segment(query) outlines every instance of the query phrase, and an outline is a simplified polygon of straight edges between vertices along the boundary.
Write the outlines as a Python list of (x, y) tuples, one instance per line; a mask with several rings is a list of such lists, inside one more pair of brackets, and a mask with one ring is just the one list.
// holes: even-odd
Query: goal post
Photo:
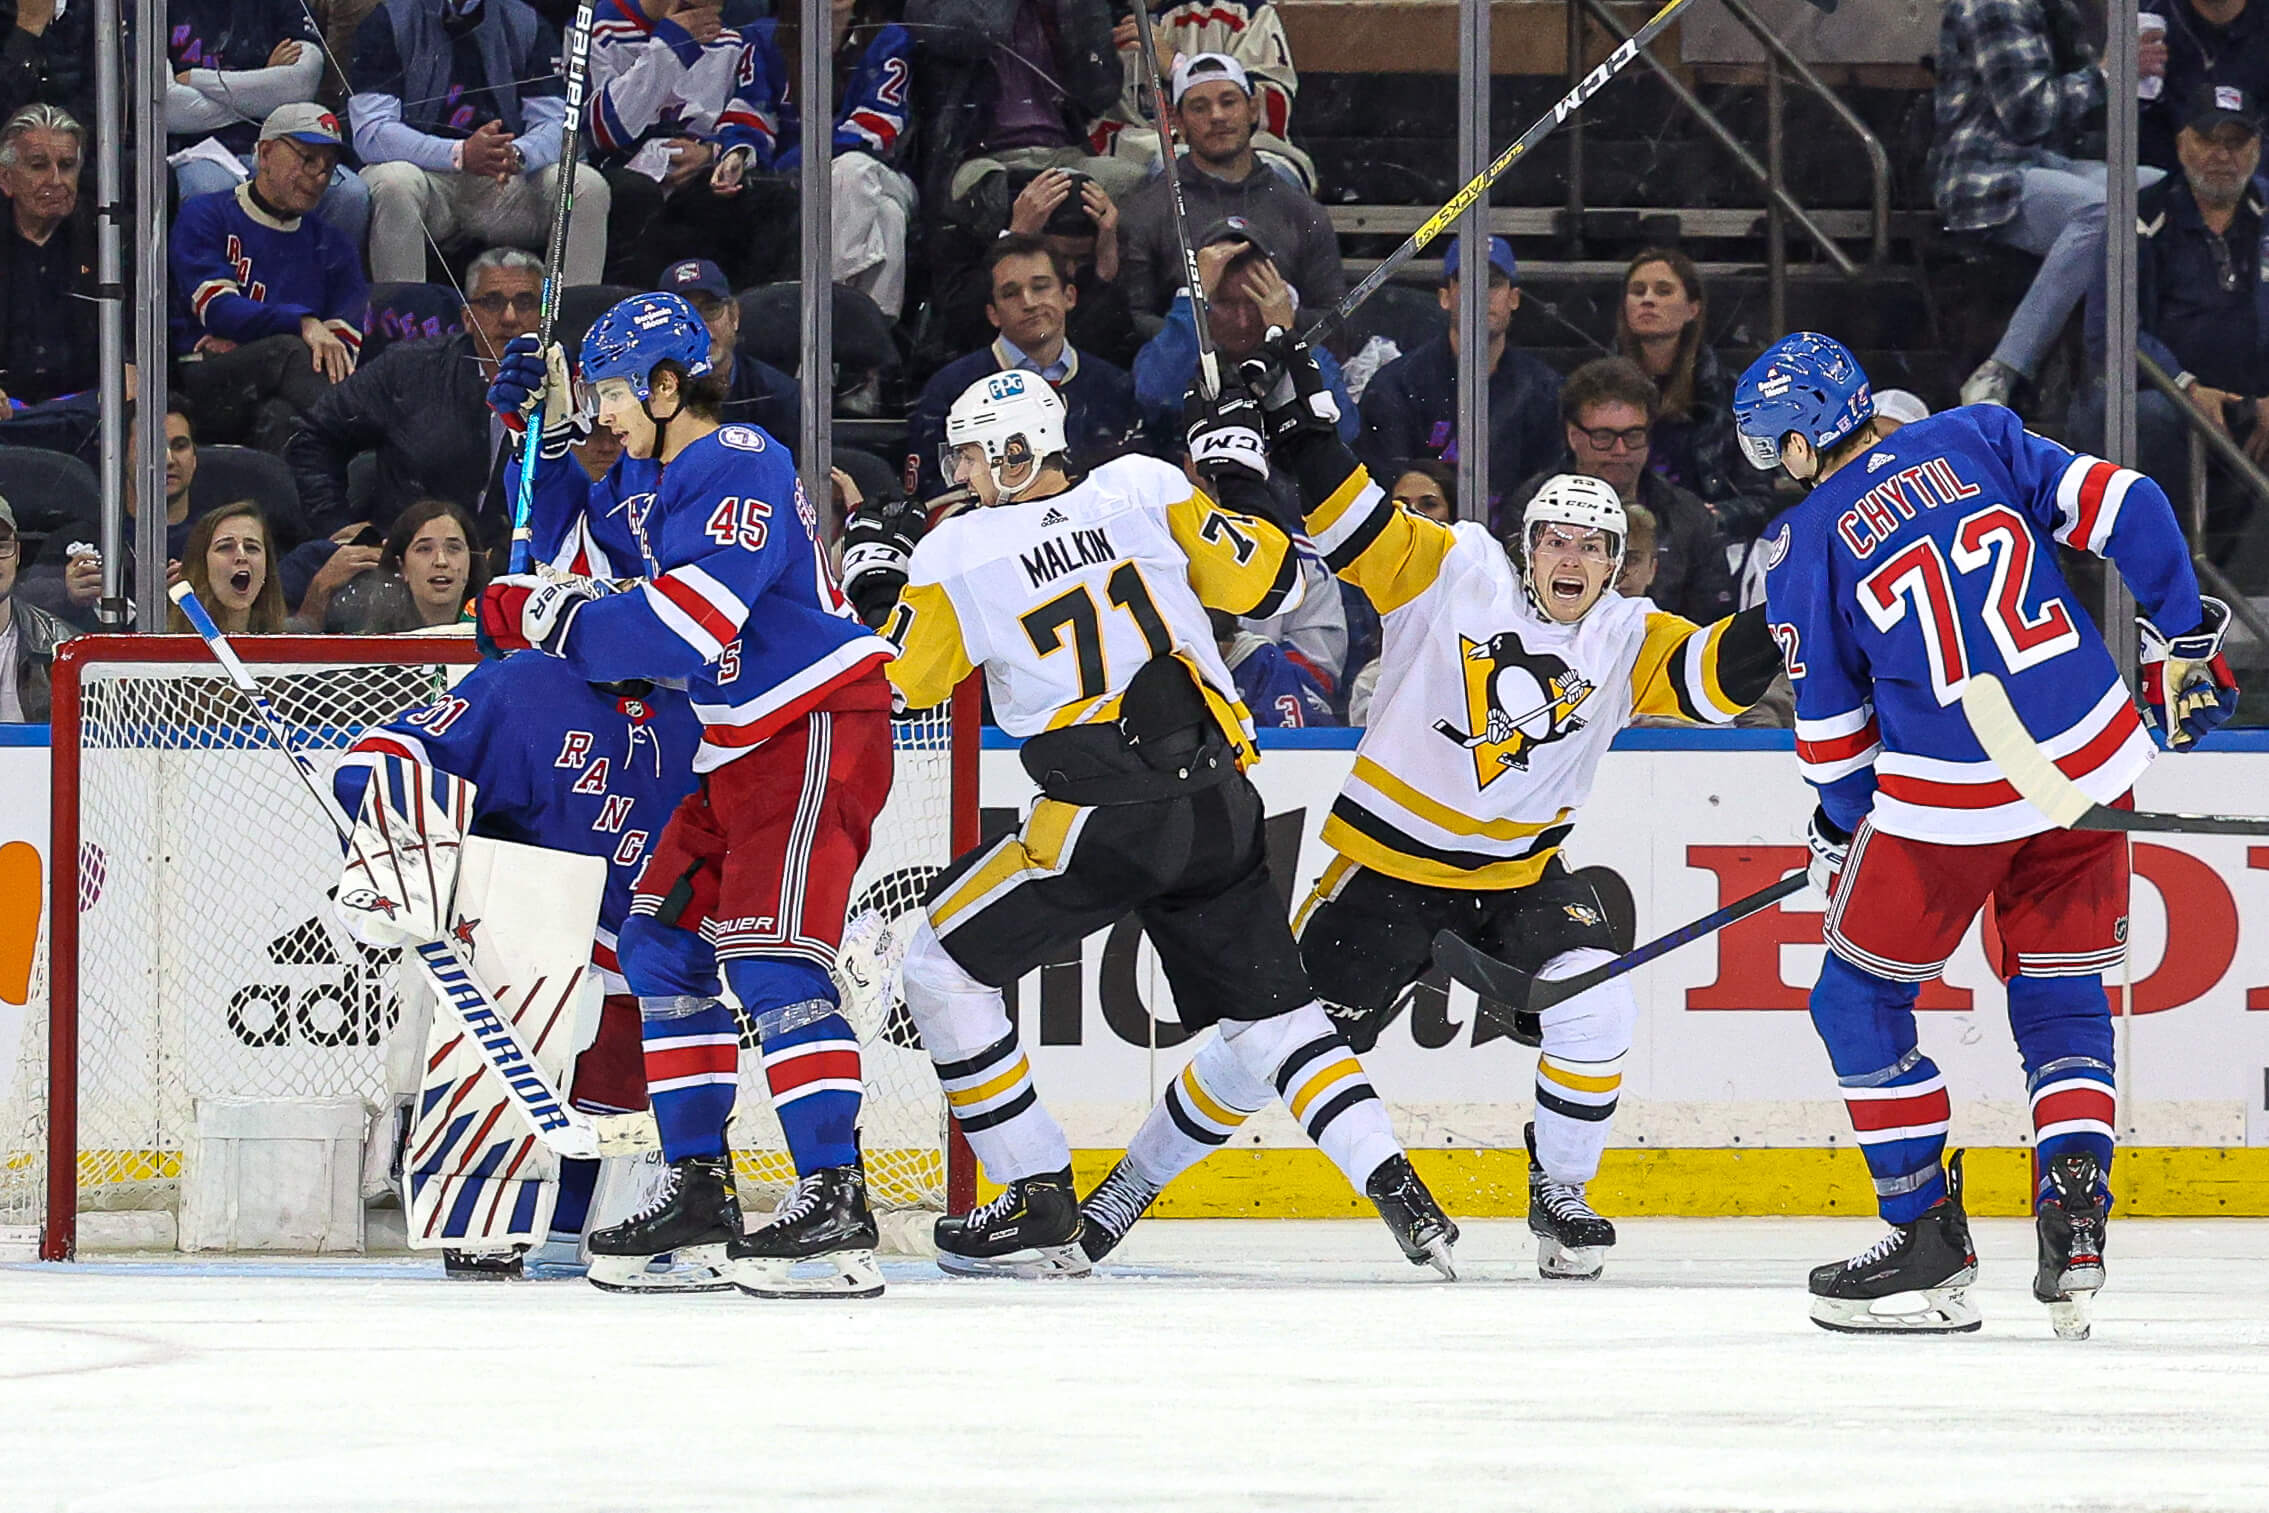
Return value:
[[(44, 931), (17, 1059), (0, 1067), (0, 1232), (35, 1230), (43, 1259), (71, 1258), (81, 1214), (95, 1210), (171, 1210), (177, 1203), (199, 1098), (361, 1098), (375, 1117), (385, 1108), (384, 1039), (400, 1010), (397, 954), (359, 947), (330, 918), (323, 892), (337, 879), (337, 838), (201, 641), (189, 636), (88, 636), (60, 644), (53, 669), (50, 876)], [(243, 637), (234, 643), (307, 754), (324, 773), (363, 731), (432, 702), (480, 660), (465, 636)], [(894, 720), (895, 784), (853, 888), (853, 911), (872, 906), (892, 920), (918, 905), (931, 879), (976, 838), (979, 698), (968, 688), (950, 704)], [(904, 1007), (890, 994), (860, 1032), (867, 1089), (862, 1131), (877, 1206), (946, 1211), (973, 1202), (974, 1173)], [(732, 1138), (745, 1201), (761, 1209), (793, 1180), (757, 1055), (744, 1055)]]

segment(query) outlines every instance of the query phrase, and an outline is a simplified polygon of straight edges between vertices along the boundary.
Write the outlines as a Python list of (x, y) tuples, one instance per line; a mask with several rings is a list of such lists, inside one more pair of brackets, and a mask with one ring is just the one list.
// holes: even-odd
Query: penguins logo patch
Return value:
[(1435, 722), (1436, 732), (1472, 753), (1477, 785), (1485, 789), (1507, 770), (1527, 772), (1532, 751), (1583, 729), (1587, 722), (1576, 713), (1598, 688), (1553, 653), (1531, 653), (1515, 632), (1504, 631), (1481, 643), (1459, 636), (1466, 701), (1464, 730), (1446, 718)]
[(1599, 912), (1588, 905), (1576, 903), (1564, 904), (1564, 912), (1568, 918), (1578, 924), (1588, 927), (1597, 927), (1603, 923), (1602, 917)]

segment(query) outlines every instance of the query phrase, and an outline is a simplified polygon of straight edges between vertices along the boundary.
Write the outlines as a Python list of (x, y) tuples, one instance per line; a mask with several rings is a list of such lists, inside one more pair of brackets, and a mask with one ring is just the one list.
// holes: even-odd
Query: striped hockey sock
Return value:
[(739, 1034), (731, 1009), (715, 998), (641, 998), (644, 1057), (648, 1092), (668, 1161), (725, 1154), (725, 1130), (736, 1099)]
[(956, 1061), (933, 1062), (956, 1122), (989, 1176), (1003, 1184), (1020, 1177), (1063, 1170), (1071, 1164), (1067, 1140), (1054, 1119), (1041, 1104), (1013, 1026), (1006, 1035), (972, 1056)]
[(1270, 1087), (1247, 1072), (1228, 1043), (1217, 1034), (1205, 1040), (1180, 1074), (1170, 1082), (1127, 1148), (1127, 1159), (1138, 1175), (1160, 1190), (1208, 1154), (1224, 1145), (1235, 1131), (1274, 1096)]
[(1536, 1141), (1538, 1162), (1553, 1181), (1581, 1185), (1595, 1176), (1618, 1102), (1623, 1057), (1600, 1061), (1581, 1061), (1548, 1053), (1540, 1056), (1536, 1076)]
[(2027, 1079), (2034, 1134), (2036, 1204), (2049, 1193), (2045, 1174), (2054, 1160), (2065, 1152), (2084, 1152), (2095, 1160), (2098, 1171), (2108, 1177), (2113, 1156), (2116, 1103), (2113, 1066), (2106, 1060), (2076, 1054), (2045, 1063)]
[(1857, 1138), (1872, 1175), (1882, 1217), (1890, 1224), (1912, 1223), (1946, 1196), (1942, 1160), (1950, 1114), (1948, 1095), (1939, 1069), (1917, 1046), (1907, 1050), (1899, 1059), (1875, 1071), (1838, 1077)]
[(1358, 1058), (1318, 1003), (1312, 1002), (1290, 1013), (1258, 1022), (1223, 1021), (1221, 1032), (1246, 1073), (1273, 1086), (1297, 1122), (1360, 1192), (1381, 1163), (1402, 1152), (1384, 1108)]
[(799, 1177), (819, 1170), (854, 1165), (858, 1158), (857, 1124), (863, 1103), (862, 1057), (854, 1030), (841, 1014), (834, 1014), (764, 1040), (762, 1057), (773, 1106)]

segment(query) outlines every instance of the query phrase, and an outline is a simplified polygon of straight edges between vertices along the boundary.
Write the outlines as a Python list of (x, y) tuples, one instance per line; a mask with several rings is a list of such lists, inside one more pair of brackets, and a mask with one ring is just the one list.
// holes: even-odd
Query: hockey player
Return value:
[[(1478, 524), (1447, 525), (1393, 504), (1333, 432), (1336, 407), (1306, 344), (1278, 333), (1246, 371), (1265, 403), (1230, 402), (1271, 433), (1266, 463), (1292, 472), (1305, 505), (1307, 531), (1335, 573), (1369, 597), (1382, 619), (1381, 677), (1355, 763), (1321, 833), (1334, 855), (1297, 917), (1308, 976), (1358, 1049), (1368, 1050), (1408, 989), (1432, 966), (1434, 934), (1447, 928), (1514, 966), (1547, 979), (1574, 975), (1615, 956), (1605, 913), (1591, 887), (1570, 874), (1558, 855), (1615, 733), (1643, 714), (1725, 724), (1764, 693), (1781, 667), (1761, 609), (1702, 626), (1613, 591), (1629, 528), (1614, 488), (1575, 474), (1549, 478), (1525, 509), (1517, 557)], [(1613, 979), (1542, 1014), (1530, 1150), (1529, 1226), (1538, 1239), (1538, 1270), (1547, 1279), (1595, 1279), (1616, 1233), (1585, 1197), (1606, 1142), (1638, 1008), (1628, 978)], [(1262, 1089), (1201, 1048), (1086, 1205), (1089, 1255), (1100, 1258), (1168, 1182), (1259, 1108)], [(1222, 457), (1259, 457), (1258, 436), (1251, 447), (1219, 449)]]
[(1266, 521), (1221, 508), (1167, 463), (1131, 455), (1077, 477), (1066, 470), (1063, 402), (1039, 376), (1014, 370), (982, 377), (954, 402), (947, 417), (942, 471), (984, 506), (946, 519), (916, 545), (886, 517), (861, 516), (846, 544), (846, 577), (863, 606), (884, 610), (901, 653), (890, 674), (909, 706), (932, 706), (981, 666), (999, 724), (1022, 740), (1021, 761), (1041, 792), (1021, 832), (963, 856), (934, 883), (904, 956), (903, 992), (962, 1132), (1004, 1194), (969, 1214), (937, 1221), (938, 1262), (948, 1271), (1080, 1274), (1087, 1271), (1066, 1136), (1038, 1099), (1001, 988), (1130, 911), (1145, 924), (1186, 1027), (1220, 1026), (1218, 1057), (1236, 1067), (1237, 1086), (1272, 1090), (1351, 1182), (1373, 1200), (1408, 1259), (1449, 1273), (1455, 1230), (1409, 1165), (1362, 1066), (1315, 998), (1268, 875), (1260, 798), (1242, 772), (1256, 757), (1251, 726), (1217, 650), (1206, 607), (1264, 617), (1289, 606), (1301, 583), (1286, 534)]
[[(632, 584), (512, 576), (493, 583), (481, 602), (482, 632), (501, 647), (536, 646), (590, 680), (685, 678), (704, 735), (693, 764), (700, 785), (673, 816), (649, 859), (620, 942), (623, 972), (641, 1001), (651, 1096), (673, 1177), (667, 1199), (625, 1225), (592, 1236), (594, 1281), (630, 1282), (653, 1254), (728, 1246), (737, 1285), (760, 1296), (814, 1290), (873, 1297), (882, 1289), (856, 1136), (861, 1093), (859, 1050), (831, 976), (852, 880), (891, 782), (889, 643), (864, 629), (834, 584), (787, 450), (753, 425), (719, 425), (707, 330), (682, 296), (649, 293), (621, 301), (594, 325), (582, 344), (580, 380), (592, 389), (598, 423), (622, 438), (624, 461), (659, 465), (656, 491), (626, 501), (645, 576)], [(720, 999), (719, 966), (756, 1034), (799, 1184), (766, 1224), (743, 1237), (724, 1134), (735, 1096), (738, 1035), (733, 1011)], [(833, 1274), (815, 1281), (794, 1262), (831, 1262)]]
[[(695, 787), (691, 766), (701, 730), (682, 694), (635, 684), (600, 686), (585, 682), (559, 660), (524, 652), (476, 667), (437, 702), (363, 734), (342, 758), (332, 781), (344, 813), (358, 817), (358, 838), (333, 904), (350, 934), (367, 945), (396, 948), (442, 937), (458, 923), (449, 917), (459, 840), (447, 804), (424, 805), (418, 817), (399, 812), (425, 794), (451, 791), (450, 780), (470, 788), (471, 834), (607, 860), (609, 868), (590, 957), (606, 996), (598, 1037), (579, 1059), (564, 1092), (588, 1112), (622, 1112), (646, 1107), (645, 1077), (639, 1061), (638, 1004), (618, 972), (618, 935), (630, 911), (633, 881), (674, 807)], [(446, 1174), (460, 1174), (461, 1201), (452, 1206), (442, 1230), (451, 1236), (469, 1235), (484, 1179), (479, 1138), (451, 1128), (429, 1138), (421, 1123), (437, 1102), (422, 1099), (405, 1177), (414, 1207), (418, 1188)], [(554, 1241), (570, 1246), (582, 1236), (600, 1164), (594, 1160), (563, 1160), (550, 1228)], [(413, 817), (421, 822), (427, 855), (446, 863), (435, 888), (420, 869), (372, 867)], [(519, 1254), (470, 1243), (444, 1252), (451, 1274), (518, 1275)], [(409, 1047), (422, 1061), (423, 1041)]]
[(2089, 1300), (2101, 1285), (2114, 1115), (2113, 1033), (2102, 978), (2125, 954), (2129, 865), (2123, 836), (2060, 830), (2017, 795), (1983, 754), (1956, 704), (1973, 671), (1998, 674), (2025, 723), (2068, 776), (2099, 802), (2125, 804), (2153, 749), (2107, 650), (2060, 574), (2056, 547), (2094, 552), (2117, 565), (2142, 607), (2145, 696), (2174, 750), (2184, 750), (2230, 715), (2237, 693), (2219, 651), (2227, 607), (2199, 595), (2184, 540), (2161, 488), (2147, 477), (2032, 435), (2002, 406), (1966, 406), (1885, 433), (1877, 427), (1867, 379), (1850, 352), (1826, 336), (1799, 332), (1772, 346), (1738, 381), (1735, 418), (1749, 459), (1812, 488), (1764, 542), (1767, 606), (1795, 688), (1797, 755), (1820, 800), (1809, 830), (1814, 877), (1827, 895), (1826, 956), (1810, 1003), (1892, 1231), (1859, 1255), (1812, 1271), (1813, 1319), (1832, 1330), (1974, 1331), (1981, 1315), (1963, 1293), (1977, 1271), (1962, 1204), (1959, 1157), (1941, 1166), (1950, 1102), (1937, 1068), (1918, 1046), (1913, 1004), (1989, 898), (1994, 902), (2012, 1031), (2026, 1072), (2035, 1133), (2036, 1298), (2049, 1305), (2058, 1334), (2085, 1337)]

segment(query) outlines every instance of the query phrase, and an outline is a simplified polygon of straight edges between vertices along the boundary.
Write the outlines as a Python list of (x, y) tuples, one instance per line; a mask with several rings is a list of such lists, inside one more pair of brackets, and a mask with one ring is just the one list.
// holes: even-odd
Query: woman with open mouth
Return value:
[[(222, 506), (196, 521), (184, 550), (183, 574), (222, 631), (229, 634), (281, 634), (287, 629), (281, 590), (271, 570), (272, 533), (259, 505), (248, 500)], [(190, 634), (191, 628), (179, 609), (170, 607), (168, 625), (171, 631)]]

